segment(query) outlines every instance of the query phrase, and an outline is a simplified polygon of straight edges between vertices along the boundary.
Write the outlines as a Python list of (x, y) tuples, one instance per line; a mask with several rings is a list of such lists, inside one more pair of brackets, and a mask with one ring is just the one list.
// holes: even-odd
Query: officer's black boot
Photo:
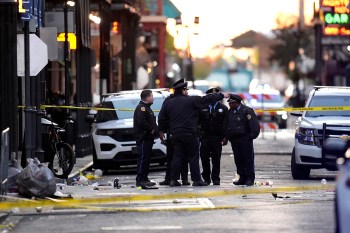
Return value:
[(245, 185), (249, 186), (253, 186), (254, 184), (254, 178), (250, 177), (247, 177), (247, 182), (246, 180)]
[(233, 184), (236, 185), (245, 185), (247, 180), (246, 177), (242, 176), (241, 175), (238, 181), (234, 181)]
[(176, 180), (171, 180), (169, 185), (173, 187), (176, 186), (181, 186), (181, 183)]
[(170, 185), (170, 180), (165, 179), (164, 181), (159, 182), (159, 185)]

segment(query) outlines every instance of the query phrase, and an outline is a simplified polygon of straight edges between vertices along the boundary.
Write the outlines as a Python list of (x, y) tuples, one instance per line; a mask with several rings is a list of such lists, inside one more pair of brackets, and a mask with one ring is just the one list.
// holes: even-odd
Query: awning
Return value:
[(181, 17), (181, 13), (171, 1), (172, 0), (163, 0), (163, 15), (167, 17), (168, 18), (177, 18)]

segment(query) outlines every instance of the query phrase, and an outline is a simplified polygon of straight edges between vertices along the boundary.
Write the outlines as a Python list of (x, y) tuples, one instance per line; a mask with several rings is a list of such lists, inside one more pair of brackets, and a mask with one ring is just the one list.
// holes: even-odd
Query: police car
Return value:
[[(291, 115), (298, 116), (296, 123), (295, 142), (291, 159), (291, 172), (294, 179), (308, 179), (310, 174), (310, 169), (325, 168), (328, 170), (337, 170), (336, 161), (336, 157), (328, 155), (324, 153), (323, 145), (326, 139), (338, 137), (342, 135), (350, 135), (350, 111), (340, 109), (331, 109), (331, 111), (324, 110), (320, 111), (305, 111), (298, 113), (291, 113)], [(346, 107), (350, 106), (350, 87), (320, 86), (315, 86), (308, 96), (305, 107), (324, 107), (329, 106), (340, 107), (344, 106)]]
[[(140, 100), (140, 94), (142, 90), (134, 90), (130, 91), (124, 91), (105, 95), (101, 103), (101, 110), (98, 110), (95, 116), (91, 131), (93, 140), (93, 167), (96, 169), (109, 170), (117, 169), (122, 165), (136, 165), (138, 157), (133, 127), (133, 118), (134, 110)], [(153, 154), (151, 158), (151, 163), (166, 164), (166, 146), (162, 144), (160, 139), (156, 137), (153, 147)], [(151, 107), (156, 117), (157, 117), (162, 104), (166, 97), (170, 95), (170, 92), (165, 89), (153, 89), (154, 102)]]
[[(283, 108), (287, 107), (286, 103), (283, 97), (278, 90), (272, 89), (253, 89), (247, 93), (243, 94), (245, 99), (248, 101), (248, 105), (255, 110), (258, 109), (266, 109)], [(276, 112), (256, 112), (259, 122), (272, 122), (277, 124), (279, 129), (283, 129), (287, 127), (287, 123), (288, 115), (286, 111), (281, 110)]]

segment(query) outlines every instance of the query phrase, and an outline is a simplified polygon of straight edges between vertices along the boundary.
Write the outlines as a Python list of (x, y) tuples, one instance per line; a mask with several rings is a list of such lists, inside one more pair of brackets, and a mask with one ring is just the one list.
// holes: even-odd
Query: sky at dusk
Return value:
[[(202, 57), (207, 54), (211, 47), (226, 42), (235, 37), (249, 30), (254, 30), (265, 34), (269, 34), (271, 29), (275, 28), (276, 22), (276, 15), (280, 13), (287, 14), (299, 15), (299, 0), (210, 0), (171, 0), (174, 4), (182, 13), (183, 24), (189, 26), (178, 31), (178, 44), (185, 44), (186, 39), (190, 38), (191, 53), (195, 57)], [(306, 22), (309, 22), (313, 13), (313, 8), (314, 0), (304, 0), (304, 6)], [(196, 15), (200, 18), (200, 22), (197, 27), (193, 25), (193, 20)]]

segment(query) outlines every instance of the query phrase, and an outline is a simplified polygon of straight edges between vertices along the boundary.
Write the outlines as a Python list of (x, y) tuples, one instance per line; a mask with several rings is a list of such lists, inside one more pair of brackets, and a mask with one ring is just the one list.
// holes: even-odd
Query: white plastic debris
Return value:
[(94, 172), (94, 175), (97, 177), (102, 177), (103, 173), (102, 170), (98, 169), (97, 168)]

